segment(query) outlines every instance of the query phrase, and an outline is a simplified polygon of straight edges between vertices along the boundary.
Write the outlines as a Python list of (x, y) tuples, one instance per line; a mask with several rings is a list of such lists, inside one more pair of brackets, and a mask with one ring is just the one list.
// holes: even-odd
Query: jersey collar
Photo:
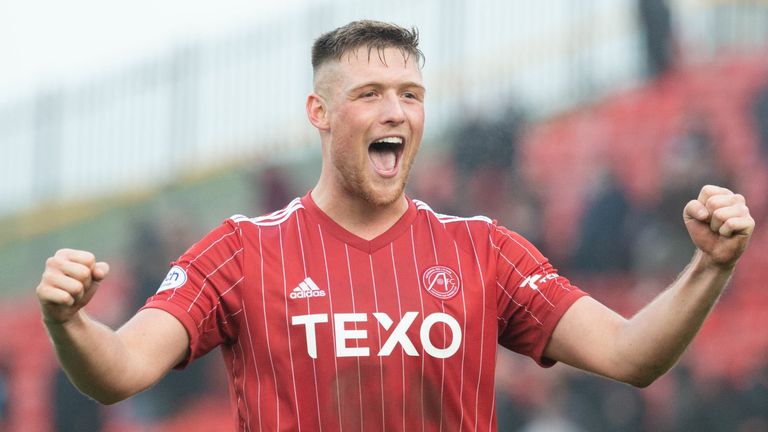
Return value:
[(364, 239), (345, 229), (319, 208), (312, 198), (311, 191), (300, 199), (308, 215), (321, 225), (321, 227), (329, 232), (335, 237), (348, 245), (367, 253), (372, 253), (392, 242), (407, 230), (411, 225), (416, 217), (418, 212), (416, 207), (412, 200), (406, 196), (408, 207), (406, 211), (395, 224), (386, 231), (378, 236), (370, 240)]

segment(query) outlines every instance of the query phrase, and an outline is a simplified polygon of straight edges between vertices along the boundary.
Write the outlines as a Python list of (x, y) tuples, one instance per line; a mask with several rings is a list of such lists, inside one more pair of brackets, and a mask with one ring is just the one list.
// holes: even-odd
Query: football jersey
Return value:
[(215, 229), (176, 260), (157, 293), (149, 299), (144, 307), (163, 309), (177, 318), (189, 333), (189, 355), (178, 368), (220, 346), (228, 369), (231, 398), (239, 430), (332, 431), (417, 431), (496, 430), (494, 384), (497, 345), (530, 357), (543, 366), (554, 364), (542, 354), (554, 328), (566, 309), (584, 293), (560, 276), (540, 252), (519, 235), (484, 217), (463, 218), (438, 214), (423, 202), (410, 199), (407, 211), (390, 229), (372, 240), (363, 239), (344, 229), (318, 208), (309, 195), (293, 200), (285, 209), (257, 218), (234, 216)]

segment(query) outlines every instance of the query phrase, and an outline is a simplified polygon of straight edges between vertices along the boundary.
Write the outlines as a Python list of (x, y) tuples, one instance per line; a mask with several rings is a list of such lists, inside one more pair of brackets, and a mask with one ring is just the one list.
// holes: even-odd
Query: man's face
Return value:
[(316, 79), (316, 91), (326, 103), (327, 129), (321, 129), (326, 146), (324, 157), (324, 170), (330, 169), (335, 187), (339, 187), (347, 195), (363, 199), (370, 204), (381, 206), (391, 204), (402, 195), (409, 172), (422, 138), (424, 118), (423, 102), (425, 93), (420, 69), (414, 56), (406, 58), (398, 48), (387, 48), (380, 53), (375, 49), (370, 51), (365, 47), (347, 54), (339, 61), (321, 66)]

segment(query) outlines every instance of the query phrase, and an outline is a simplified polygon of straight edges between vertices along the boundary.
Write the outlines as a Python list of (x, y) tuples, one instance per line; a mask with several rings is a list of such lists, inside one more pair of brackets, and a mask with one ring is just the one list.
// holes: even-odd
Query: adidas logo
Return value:
[(289, 296), (292, 299), (298, 299), (314, 297), (322, 297), (326, 296), (326, 292), (318, 287), (312, 280), (311, 278), (307, 278), (300, 283), (297, 287), (293, 289)]

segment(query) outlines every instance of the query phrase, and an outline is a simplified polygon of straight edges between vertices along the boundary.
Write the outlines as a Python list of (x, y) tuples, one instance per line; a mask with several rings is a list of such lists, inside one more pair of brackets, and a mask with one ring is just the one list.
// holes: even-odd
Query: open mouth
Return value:
[(400, 137), (385, 137), (372, 142), (369, 146), (369, 159), (371, 160), (374, 170), (380, 175), (384, 177), (391, 177), (397, 174), (400, 157), (403, 151), (404, 145), (404, 140)]

